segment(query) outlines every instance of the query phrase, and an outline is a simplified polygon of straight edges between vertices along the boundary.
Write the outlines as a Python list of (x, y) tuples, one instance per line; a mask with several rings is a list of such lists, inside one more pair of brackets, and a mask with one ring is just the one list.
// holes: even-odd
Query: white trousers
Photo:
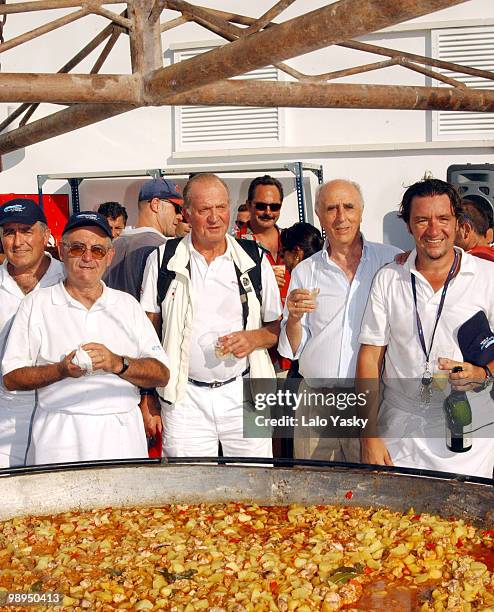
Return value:
[(445, 418), (442, 409), (438, 407), (437, 411), (422, 418), (390, 406), (383, 401), (379, 417), (382, 439), (388, 450), (395, 466), (416, 468), (470, 475), (480, 477), (493, 478), (494, 460), (494, 425), (487, 425), (494, 420), (494, 403), (487, 391), (480, 394), (469, 394), (473, 420), (472, 429), (479, 429), (472, 436), (472, 449), (463, 453), (454, 453), (446, 447)]
[(147, 442), (141, 413), (137, 405), (126, 413), (102, 415), (96, 414), (76, 414), (44, 411), (38, 408), (33, 419), (32, 434), (27, 459), (27, 465), (84, 461), (106, 460), (126, 458), (139, 458), (148, 457)]
[(0, 468), (19, 466), (24, 465), (29, 436), (30, 425), (33, 409), (33, 404), (28, 405), (20, 404), (14, 400), (0, 403)]
[(243, 379), (239, 376), (234, 382), (216, 388), (202, 387), (187, 383), (184, 400), (171, 405), (162, 401), (163, 435), (163, 451), (165, 456), (178, 457), (218, 457), (218, 442), (221, 442), (224, 457), (241, 457), (272, 458), (272, 438), (248, 438), (243, 436)]

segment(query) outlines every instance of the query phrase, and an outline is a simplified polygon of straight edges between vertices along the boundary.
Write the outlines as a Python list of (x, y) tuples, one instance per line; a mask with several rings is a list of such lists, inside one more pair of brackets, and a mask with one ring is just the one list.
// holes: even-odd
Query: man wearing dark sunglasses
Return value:
[[(279, 180), (268, 175), (253, 178), (249, 186), (246, 205), (249, 213), (249, 219), (246, 225), (238, 229), (236, 237), (256, 240), (266, 251), (267, 258), (273, 268), (283, 305), (286, 297), (290, 280), (290, 275), (284, 264), (283, 253), (280, 236), (280, 230), (276, 224), (280, 216), (284, 195), (283, 186)], [(284, 371), (289, 369), (291, 361), (278, 354), (277, 350), (274, 348), (269, 351), (273, 362), (279, 370)]]
[[(251, 237), (257, 241), (268, 251), (270, 261), (274, 266), (283, 264), (281, 253), (280, 232), (277, 225), (281, 210), (284, 194), (282, 184), (275, 178), (267, 175), (255, 178), (250, 184), (248, 190), (247, 203), (249, 218), (246, 227), (240, 228), (236, 237)], [(285, 282), (279, 273), (277, 277), (278, 284), (281, 288)]]
[(60, 255), (65, 266), (66, 278), (53, 286), (40, 289), (23, 300), (12, 326), (2, 364), (5, 387), (11, 391), (37, 391), (37, 404), (31, 425), (31, 435), (27, 458), (27, 464), (37, 464), (126, 458), (147, 457), (147, 445), (144, 425), (140, 410), (137, 386), (148, 387), (167, 384), (169, 379), (168, 360), (155, 331), (138, 302), (128, 294), (108, 288), (101, 279), (113, 256), (110, 227), (105, 217), (94, 211), (76, 213), (70, 217), (63, 231)]
[(127, 292), (139, 301), (145, 263), (149, 254), (165, 242), (167, 237), (175, 237), (177, 224), (182, 221), (182, 197), (178, 190), (178, 186), (169, 180), (163, 178), (147, 180), (141, 187), (138, 198), (138, 218), (135, 228), (126, 228), (114, 245), (115, 255), (108, 271), (104, 278), (106, 284), (112, 288)]

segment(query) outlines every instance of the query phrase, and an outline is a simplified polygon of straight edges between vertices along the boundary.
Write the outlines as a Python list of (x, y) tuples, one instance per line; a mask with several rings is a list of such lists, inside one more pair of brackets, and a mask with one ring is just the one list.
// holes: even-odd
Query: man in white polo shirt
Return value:
[[(464, 361), (458, 340), (458, 329), (480, 310), (485, 313), (492, 329), (494, 322), (494, 268), (490, 262), (475, 257), (454, 246), (460, 210), (460, 197), (452, 185), (437, 179), (426, 179), (409, 187), (403, 196), (400, 213), (415, 241), (415, 247), (404, 264), (391, 263), (376, 274), (362, 323), (357, 372), (360, 379), (379, 380), (381, 373), (384, 392), (377, 423), (373, 420), (367, 436), (362, 438), (362, 461), (372, 464), (387, 464), (492, 477), (494, 458), (493, 429), (485, 426), (493, 420), (494, 403), (486, 387), (490, 385), (490, 373), (494, 368), (494, 361), (485, 368)], [(477, 387), (477, 393), (467, 393), (473, 416), (473, 429), (482, 428), (474, 435), (471, 449), (464, 452), (453, 452), (447, 448), (443, 407), (448, 376), (451, 381), (467, 392)], [(452, 372), (458, 366), (462, 371)]]
[[(0, 267), (0, 359), (2, 361), (10, 326), (24, 296), (43, 287), (58, 283), (64, 276), (63, 265), (45, 251), (50, 235), (46, 218), (42, 210), (32, 199), (16, 198), (5, 203), (0, 209), (0, 232), (2, 244), (6, 259)], [(1, 382), (0, 387), (0, 467), (7, 467), (24, 464), (29, 436), (29, 429), (35, 401), (35, 394), (31, 391), (9, 393)]]
[[(305, 380), (300, 390), (334, 389), (338, 378), (344, 388), (346, 379), (354, 379), (358, 346), (358, 336), (365, 305), (374, 275), (381, 267), (392, 260), (399, 251), (396, 247), (366, 241), (360, 230), (364, 205), (360, 187), (355, 183), (346, 180), (336, 179), (322, 185), (317, 192), (315, 210), (327, 237), (322, 250), (298, 264), (293, 271), (281, 329), (278, 351), (287, 358), (299, 360), (299, 371)], [(334, 437), (324, 437), (329, 434), (318, 427), (311, 431), (306, 427), (295, 427), (294, 452), (296, 458), (338, 461), (359, 461), (359, 438), (340, 438), (335, 431)], [(303, 410), (307, 421), (314, 416), (328, 417), (328, 408), (309, 405), (297, 410), (300, 424)], [(310, 299), (309, 290), (319, 291), (314, 301)]]
[[(243, 436), (243, 375), (250, 369), (250, 376), (257, 378), (276, 378), (267, 349), (276, 344), (281, 310), (279, 293), (272, 268), (253, 241), (246, 241), (260, 260), (261, 304), (247, 272), (255, 267), (255, 262), (237, 240), (227, 234), (230, 218), (229, 190), (222, 180), (211, 174), (198, 174), (191, 178), (184, 189), (184, 204), (192, 231), (178, 243), (171, 240), (159, 249), (159, 259), (154, 253), (149, 256), (145, 271), (141, 303), (158, 330), (162, 331), (164, 347), (170, 357), (171, 383), (159, 392), (162, 399), (163, 433), (163, 450), (169, 456), (217, 456), (220, 441), (225, 456), (272, 457), (271, 438), (248, 438)], [(158, 299), (158, 261), (162, 262), (166, 249), (175, 242), (175, 250), (167, 267), (174, 275), (161, 305)]]
[(138, 302), (128, 294), (107, 287), (100, 281), (112, 258), (111, 230), (105, 217), (94, 212), (81, 212), (71, 216), (64, 229), (60, 254), (66, 270), (67, 279), (51, 287), (41, 289), (27, 296), (19, 308), (11, 329), (2, 365), (5, 388), (18, 391), (37, 390), (37, 401), (27, 462), (32, 464), (142, 457), (147, 457), (147, 445), (141, 413), (138, 407), (139, 397), (137, 386), (166, 386), (169, 376), (166, 356), (152, 326)]

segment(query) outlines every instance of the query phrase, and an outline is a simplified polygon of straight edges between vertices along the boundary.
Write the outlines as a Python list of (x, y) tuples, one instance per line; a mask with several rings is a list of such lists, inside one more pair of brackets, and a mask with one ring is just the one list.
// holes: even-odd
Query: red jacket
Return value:
[[(266, 249), (266, 257), (272, 266), (279, 265), (284, 265), (279, 227), (275, 226), (278, 233), (278, 247), (275, 259), (273, 257), (270, 251)], [(274, 363), (278, 362), (278, 363), (281, 370), (286, 370), (290, 368), (291, 362), (290, 360), (280, 355), (274, 347), (269, 352)], [(243, 238), (258, 241), (256, 236), (248, 224), (247, 225), (237, 230), (235, 234), (237, 238)], [(290, 274), (285, 267), (285, 281), (283, 287), (280, 288), (280, 295), (283, 306), (284, 306), (290, 281)], [(262, 243), (258, 243), (262, 246)]]
[(468, 251), (468, 253), (480, 258), (490, 261), (494, 261), (494, 247), (488, 246), (476, 246)]

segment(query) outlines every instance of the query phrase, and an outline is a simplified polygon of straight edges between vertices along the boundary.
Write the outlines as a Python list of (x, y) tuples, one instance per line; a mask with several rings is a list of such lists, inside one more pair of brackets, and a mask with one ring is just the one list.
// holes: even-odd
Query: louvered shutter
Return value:
[[(494, 26), (481, 27), (455, 28), (432, 30), (432, 54), (435, 58), (485, 70), (494, 71)], [(432, 134), (433, 140), (451, 140), (456, 139), (465, 140), (490, 139), (494, 134), (494, 113), (487, 113), (434, 111), (432, 115), (433, 127)], [(481, 89), (493, 88), (493, 82), (484, 79), (451, 71), (433, 68), (441, 73), (464, 83), (468, 86)]]
[[(174, 147), (176, 151), (190, 151), (204, 149), (217, 149), (247, 147), (276, 146), (282, 146), (284, 142), (282, 117), (283, 109), (273, 108), (233, 106), (177, 106), (174, 113), (174, 124), (175, 132)], [(268, 66), (238, 77), (244, 79), (271, 80), (279, 80), (278, 70), (272, 66)], [(209, 51), (212, 47), (195, 48), (176, 50), (173, 55), (175, 62), (183, 61), (202, 53)]]

